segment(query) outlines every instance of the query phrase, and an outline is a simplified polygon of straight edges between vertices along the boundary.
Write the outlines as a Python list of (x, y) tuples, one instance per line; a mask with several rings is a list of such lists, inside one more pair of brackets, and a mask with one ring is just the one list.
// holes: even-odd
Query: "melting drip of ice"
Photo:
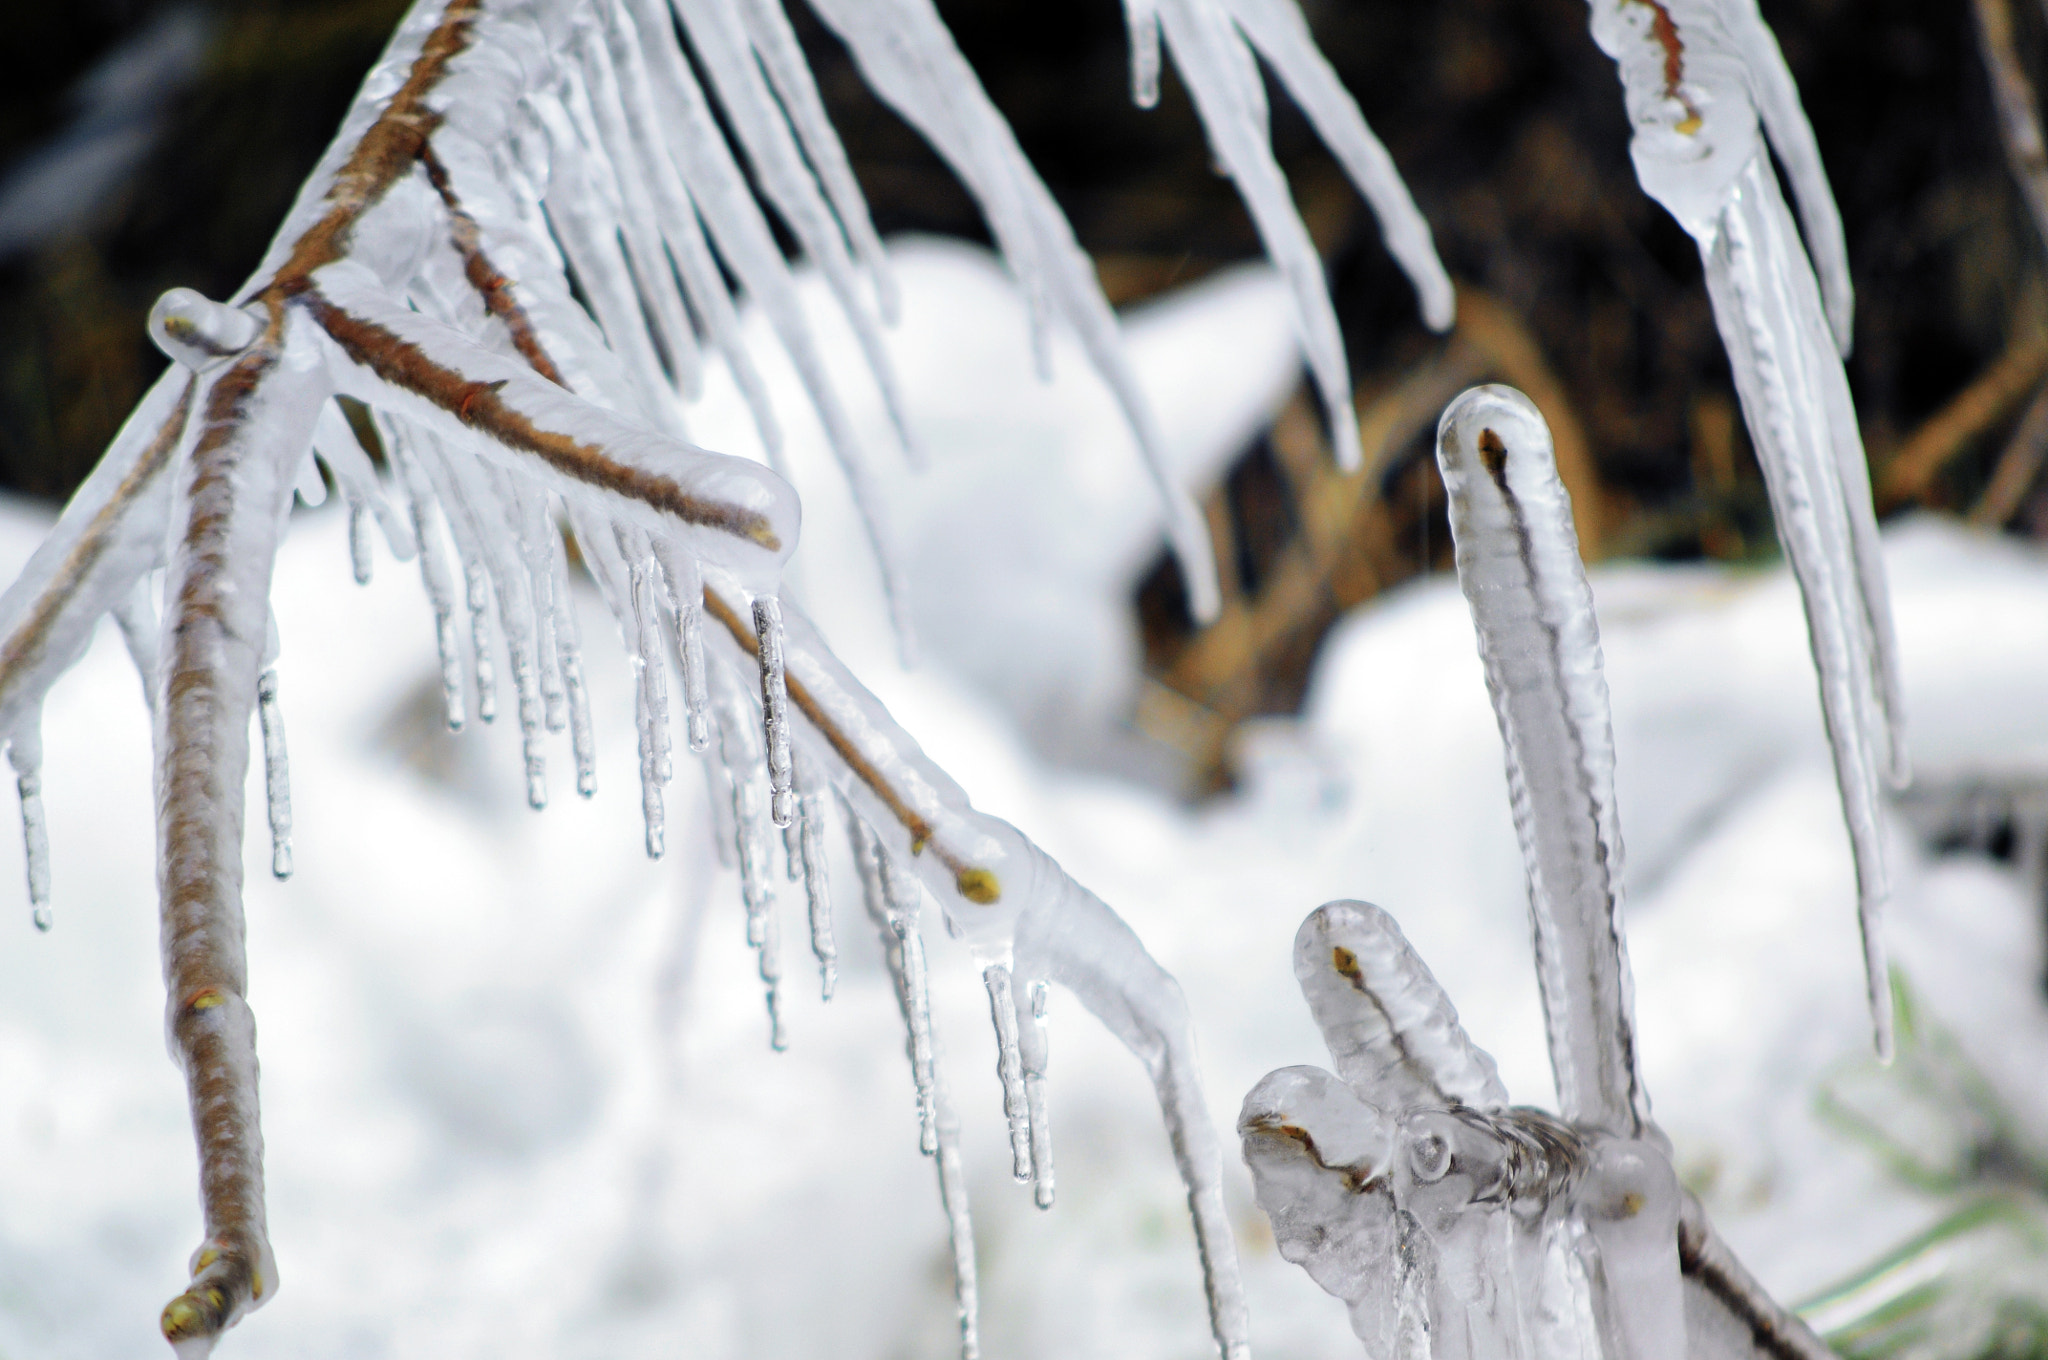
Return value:
[(15, 772), (22, 819), (27, 885), (34, 926), (46, 933), (53, 925), (50, 885), (50, 857), (45, 810), (41, 794), (41, 743), (38, 719), (32, 713), (28, 722), (9, 739), (8, 759)]
[(292, 819), (286, 739), (277, 691), (277, 676), (274, 668), (266, 668), (258, 675), (257, 708), (262, 742), (267, 809), (272, 845), (272, 873), (279, 880), (288, 878), (293, 870)]
[(1034, 1180), (1031, 1131), (1025, 1087), (1023, 1061), (1019, 1046), (1019, 1020), (1011, 971), (1008, 966), (997, 962), (984, 968), (983, 975), (998, 1043), (998, 1074), (1013, 1156), (1013, 1177), (1021, 1183)]
[(1047, 1016), (1049, 986), (1042, 980), (1030, 984), (1030, 1021), (1022, 1035), (1023, 1074), (1028, 1117), (1034, 1202), (1041, 1209), (1050, 1209), (1056, 1195), (1046, 1085), (1049, 1042)]
[(793, 777), (784, 653), (784, 632), (779, 601), (772, 595), (756, 596), (752, 608), (756, 639), (765, 744), (765, 759), (770, 789), (770, 816), (776, 827), (789, 827), (797, 812)]
[(1615, 801), (1613, 736), (1597, 626), (1566, 492), (1557, 474), (1549, 429), (1531, 401), (1510, 387), (1487, 386), (1465, 392), (1446, 409), (1439, 428), (1438, 461), (1447, 491), (1460, 583), (1472, 612), (1487, 682), (1505, 747), (1512, 806), (1527, 874), (1540, 986), (1561, 1110), (1568, 1119), (1632, 1138), (1649, 1126), (1649, 1106), (1637, 1065), (1632, 990), (1621, 917), (1623, 850)]

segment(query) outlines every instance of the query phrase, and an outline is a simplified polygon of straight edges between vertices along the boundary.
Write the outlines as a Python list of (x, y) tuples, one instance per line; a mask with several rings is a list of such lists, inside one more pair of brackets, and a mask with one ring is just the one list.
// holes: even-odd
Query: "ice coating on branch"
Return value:
[[(1259, 1204), (1270, 1218), (1280, 1252), (1348, 1306), (1354, 1330), (1374, 1360), (1659, 1360), (1686, 1356), (1678, 1240), (1680, 1190), (1658, 1145), (1568, 1123), (1533, 1108), (1507, 1107), (1490, 1059), (1470, 1043), (1438, 986), (1385, 913), (1360, 903), (1332, 902), (1311, 915), (1296, 939), (1330, 955), (1373, 953), (1377, 966), (1336, 962), (1334, 976), (1358, 981), (1335, 991), (1311, 970), (1300, 968), (1304, 990), (1344, 1075), (1299, 1066), (1272, 1072), (1248, 1095), (1237, 1125)], [(1483, 1069), (1492, 1107), (1480, 1108), (1448, 1092), (1432, 1072), (1469, 1072)], [(1359, 1035), (1372, 1036), (1372, 1061), (1357, 1061)]]
[[(1778, 533), (1800, 584), (1843, 805), (1857, 866), (1868, 997), (1878, 1052), (1891, 1050), (1890, 996), (1879, 920), (1888, 889), (1878, 811), (1880, 779), (1901, 787), (1908, 777), (1897, 653), (1864, 451), (1841, 359), (1850, 346), (1853, 307), (1841, 226), (1807, 119), (1774, 38), (1750, 0), (1594, 0), (1593, 36), (1618, 63), (1634, 134), (1631, 150), (1640, 182), (1695, 238), (1748, 426), (1771, 496)], [(1780, 193), (1770, 154), (1781, 162), (1797, 196), (1805, 244)]]
[(1632, 989), (1621, 919), (1623, 852), (1614, 792), (1612, 723), (1592, 599), (1579, 554), (1568, 494), (1557, 474), (1550, 433), (1532, 402), (1511, 387), (1487, 386), (1466, 391), (1445, 410), (1438, 432), (1438, 460), (1448, 497), (1460, 584), (1472, 613), (1489, 690), (1506, 750), (1510, 799), (1527, 875), (1539, 981), (1561, 1111), (1571, 1121), (1634, 1137), (1649, 1123), (1649, 1108), (1637, 1064)]
[(1357, 1088), (1399, 1094), (1394, 1103), (1461, 1103), (1485, 1110), (1505, 1107), (1508, 1098), (1492, 1059), (1467, 1039), (1450, 1002), (1387, 913), (1369, 902), (1344, 901), (1328, 903), (1303, 922), (1294, 942), (1294, 971), (1341, 1076)]

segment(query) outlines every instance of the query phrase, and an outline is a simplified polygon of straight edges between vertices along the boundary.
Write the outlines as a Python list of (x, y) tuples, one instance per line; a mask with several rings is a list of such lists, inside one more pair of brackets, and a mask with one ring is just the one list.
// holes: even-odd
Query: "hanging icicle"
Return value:
[(289, 878), (293, 871), (292, 818), (287, 751), (282, 715), (277, 695), (277, 675), (273, 666), (262, 671), (258, 678), (257, 709), (263, 751), (267, 812), (272, 844), (272, 873), (279, 881)]

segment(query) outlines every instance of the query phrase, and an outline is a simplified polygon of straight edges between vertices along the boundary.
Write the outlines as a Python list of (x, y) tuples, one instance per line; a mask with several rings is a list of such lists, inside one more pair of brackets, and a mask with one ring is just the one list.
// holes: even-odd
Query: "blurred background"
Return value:
[[(1185, 754), (1192, 791), (1229, 783), (1228, 734), (1244, 717), (1297, 710), (1317, 643), (1344, 608), (1448, 558), (1440, 496), (1423, 435), (1451, 392), (1486, 377), (1529, 389), (1597, 471), (1601, 533), (1588, 555), (1753, 560), (1775, 555), (1768, 511), (1689, 239), (1635, 187), (1614, 70), (1590, 40), (1579, 0), (1463, 0), (1425, 7), (1394, 0), (1308, 0), (1313, 31), (1404, 173), (1466, 298), (1457, 336), (1429, 335), (1368, 214), (1290, 102), (1274, 99), (1274, 143), (1328, 266), (1373, 456), (1358, 478), (1323, 472), (1314, 405), (1298, 400), (1238, 456), (1211, 501), (1235, 626), (1196, 637), (1165, 553), (1136, 592), (1153, 687), (1138, 716), (1150, 735)], [(17, 8), (6, 22), (10, 46), (31, 55), (0, 98), (0, 487), (53, 501), (68, 494), (162, 362), (140, 324), (155, 296), (179, 283), (222, 297), (245, 277), (401, 10), (399, 0), (85, 0)], [(2037, 484), (2048, 411), (2022, 419), (2048, 365), (2041, 243), (2007, 167), (1971, 6), (1910, 0), (1779, 0), (1764, 6), (1802, 89), (1845, 218), (1858, 297), (1852, 380), (1885, 512), (1917, 502), (2033, 537), (2048, 533), (2048, 489)], [(1157, 110), (1130, 104), (1124, 22), (1108, 0), (949, 0), (940, 10), (1093, 256), (1111, 301), (1128, 305), (1259, 253), (1246, 213), (1211, 166), (1193, 109), (1170, 72)], [(973, 203), (919, 138), (870, 95), (835, 40), (797, 5), (791, 8), (880, 230), (987, 239)], [(2032, 70), (2042, 45), (2035, 5), (2011, 4), (2017, 55)]]

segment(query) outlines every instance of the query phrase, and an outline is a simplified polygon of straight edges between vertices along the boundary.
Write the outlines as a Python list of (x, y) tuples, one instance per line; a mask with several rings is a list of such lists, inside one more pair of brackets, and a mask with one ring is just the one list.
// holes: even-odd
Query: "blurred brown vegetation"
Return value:
[[(1295, 401), (1210, 499), (1230, 600), (1220, 628), (1196, 634), (1165, 555), (1137, 595), (1157, 687), (1139, 721), (1190, 754), (1209, 784), (1227, 779), (1227, 734), (1241, 717), (1294, 707), (1318, 639), (1343, 609), (1443, 560), (1448, 541), (1426, 443), (1438, 407), (1463, 383), (1497, 377), (1529, 388), (1583, 454), (1574, 485), (1603, 554), (1764, 559), (1776, 551), (1762, 485), (1747, 446), (1691, 241), (1636, 188), (1614, 69), (1588, 38), (1584, 0), (1307, 0), (1311, 26), (1409, 181), (1465, 298), (1453, 337), (1429, 335), (1370, 218), (1284, 97), (1274, 100), (1274, 141), (1326, 261), (1350, 350), (1370, 457), (1366, 473), (1344, 478), (1328, 467), (1314, 406)], [(1846, 223), (1859, 304), (1851, 376), (1887, 509), (1926, 503), (2038, 537), (2048, 535), (2048, 491), (2031, 472), (2048, 437), (2048, 402), (2023, 420), (2048, 368), (2043, 248), (2006, 166), (1969, 5), (1918, 0), (1772, 0), (1763, 5), (1801, 85)], [(158, 291), (179, 283), (224, 296), (250, 269), (402, 8), (401, 0), (217, 0), (206, 62), (166, 115), (155, 151), (82, 226), (0, 261), (0, 486), (59, 497), (80, 478), (160, 362), (142, 337), (142, 318)], [(1246, 215), (1212, 165), (1188, 100), (1170, 77), (1155, 111), (1130, 106), (1123, 18), (1115, 0), (942, 0), (939, 8), (1093, 255), (1112, 299), (1127, 303), (1259, 252)], [(986, 235), (970, 200), (921, 142), (870, 96), (836, 42), (798, 5), (791, 7), (881, 230)], [(20, 7), (3, 22), (20, 79), (0, 97), (0, 174), (60, 130), (79, 75), (166, 7), (150, 0), (91, 0), (68, 7)], [(2044, 71), (2040, 10), (2013, 4), (2019, 58)]]

